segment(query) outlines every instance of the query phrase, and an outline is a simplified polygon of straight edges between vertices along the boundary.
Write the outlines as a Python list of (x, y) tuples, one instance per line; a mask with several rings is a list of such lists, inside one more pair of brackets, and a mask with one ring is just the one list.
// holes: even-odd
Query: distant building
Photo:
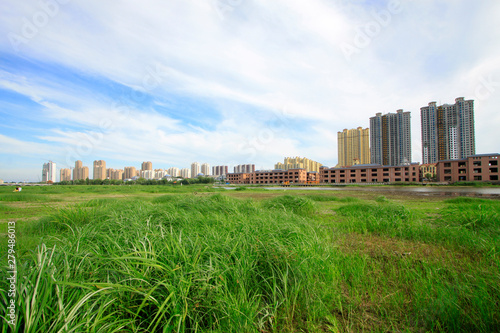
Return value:
[(313, 178), (316, 179), (314, 175), (308, 179), (308, 172), (304, 169), (290, 169), (288, 170), (260, 170), (250, 173), (230, 173), (226, 175), (226, 181), (232, 184), (278, 184), (291, 183), (302, 184), (307, 183), (308, 180)]
[(453, 159), (461, 159), (475, 154), (474, 106), (474, 100), (469, 100), (465, 101), (463, 97), (455, 98), (455, 104), (445, 104), (437, 107), (436, 102), (431, 102), (425, 107), (421, 107), (422, 160), (424, 164), (435, 163), (439, 161)]
[(498, 182), (500, 174), (499, 171), (499, 166), (500, 154), (496, 153), (494, 154), (483, 154), (473, 155), (466, 158), (455, 160), (449, 160), (439, 161), (437, 164), (437, 181), (442, 182), (476, 181), (489, 181)]
[(155, 171), (151, 170), (140, 170), (139, 176), (140, 178), (149, 179), (147, 180), (155, 179)]
[(154, 179), (155, 179), (159, 180), (164, 178), (167, 174), (167, 171), (163, 169), (155, 169), (154, 172)]
[(251, 173), (230, 173), (226, 174), (226, 182), (230, 183), (231, 184), (250, 184), (250, 181)]
[(143, 162), (141, 165), (141, 170), (153, 170), (152, 163), (153, 162), (148, 161), (147, 162)]
[(342, 168), (332, 168), (322, 167), (320, 171), (320, 181), (323, 183), (337, 184), (350, 183), (379, 183), (402, 182), (419, 182), (420, 178), (419, 167), (419, 163), (413, 163), (408, 165), (392, 166), (384, 166), (377, 164), (358, 165)]
[(124, 173), (123, 178), (126, 179), (133, 179), (134, 177), (138, 177), (138, 169), (137, 171), (135, 167), (125, 167), (124, 169)]
[(411, 163), (411, 139), (410, 116), (410, 112), (404, 112), (400, 109), (395, 113), (389, 113), (384, 115), (377, 113), (375, 117), (370, 117), (370, 143), (371, 163), (387, 166), (396, 166)]
[(361, 164), (370, 164), (370, 148), (369, 144), (370, 140), (369, 132), (368, 128), (364, 129), (361, 127), (354, 129), (345, 129), (341, 132), (337, 132), (338, 140), (338, 166), (343, 167)]
[(79, 160), (75, 162), (75, 167), (73, 170), (73, 180), (84, 180), (89, 178), (89, 168), (85, 166), (82, 165), (82, 161)]
[(234, 173), (250, 173), (255, 172), (255, 164), (242, 164), (244, 165), (240, 165), (234, 166)]
[(187, 168), (184, 168), (180, 170), (180, 177), (185, 178), (191, 178), (191, 170)]
[(212, 175), (217, 176), (222, 176), (227, 174), (228, 172), (228, 166), (216, 166), (212, 167)]
[(210, 165), (207, 163), (203, 163), (201, 166), (201, 174), (202, 172), (204, 176), (210, 176), (211, 174), (210, 169)]
[(191, 173), (190, 173), (193, 178), (197, 177), (197, 176), (201, 171), (200, 164), (197, 162), (195, 162), (191, 164)]
[(67, 168), (64, 168), (60, 170), (60, 181), (71, 181), (71, 169)]
[(294, 157), (295, 158), (290, 157), (286, 157), (285, 159), (284, 157), (284, 163), (279, 163), (275, 164), (275, 168), (276, 170), (281, 169), (279, 170), (300, 169), (304, 169), (308, 172), (314, 171), (318, 172), (322, 164), (318, 162), (316, 162), (306, 158)]
[(56, 163), (49, 161), (48, 163), (44, 163), (43, 165), (42, 174), (42, 180), (43, 182), (47, 182), (51, 181), (52, 182), (56, 182)]
[(116, 169), (108, 168), (107, 171), (106, 178), (112, 180), (123, 180), (124, 171), (121, 169)]
[(106, 162), (103, 160), (97, 160), (93, 162), (93, 179), (99, 179), (103, 180), (106, 179)]
[[(420, 168), (420, 174), (422, 179), (427, 178), (435, 178), (437, 174), (437, 164), (435, 163), (432, 163), (428, 164), (424, 164), (420, 165), (419, 170)], [(430, 176), (430, 177), (427, 176), (431, 175)]]
[(167, 172), (171, 177), (179, 177), (180, 175), (180, 169), (176, 167), (172, 167), (168, 169)]

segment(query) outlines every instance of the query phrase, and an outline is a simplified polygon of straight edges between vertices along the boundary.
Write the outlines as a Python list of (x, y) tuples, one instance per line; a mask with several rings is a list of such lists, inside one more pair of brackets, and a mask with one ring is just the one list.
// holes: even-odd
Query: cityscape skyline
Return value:
[[(411, 161), (422, 162), (422, 143), (418, 112), (432, 100), (438, 105), (450, 103), (459, 95), (474, 101), (476, 127), (475, 145), (477, 154), (500, 151), (500, 142), (492, 139), (500, 122), (500, 83), (499, 2), (443, 1), (372, 1), (316, 0), (308, 2), (210, 0), (201, 4), (193, 0), (179, 2), (109, 3), (98, 1), (72, 2), (56, 0), (24, 1), (4, 0), (0, 4), (0, 179), (7, 181), (41, 181), (40, 166), (50, 160), (69, 170), (79, 160), (92, 169), (94, 160), (105, 160), (108, 170), (132, 166), (141, 170), (140, 161), (152, 161), (155, 166), (188, 169), (192, 161), (202, 161), (211, 165), (255, 164), (256, 169), (269, 169), (284, 156), (303, 156), (328, 166), (338, 165), (337, 131), (347, 128), (369, 127), (369, 118), (377, 113), (392, 113), (399, 109), (412, 112)], [(458, 47), (461, 52), (448, 52)]]
[[(342, 165), (338, 164), (335, 168), (361, 165), (398, 166), (414, 164), (409, 157), (411, 149), (411, 112), (400, 109), (393, 113), (377, 113), (375, 117), (370, 117), (370, 128), (345, 129), (341, 132), (337, 132), (339, 148), (339, 161), (346, 162)], [(454, 104), (444, 104), (438, 107), (435, 102), (429, 102), (428, 106), (420, 108), (420, 114), (422, 134), (422, 146), (426, 148), (422, 152), (423, 164), (436, 163), (440, 161), (464, 159), (469, 156), (475, 155), (475, 137), (474, 100), (466, 100), (462, 97), (457, 97)], [(75, 162), (73, 173), (74, 180), (89, 178), (90, 179), (109, 179), (121, 180), (137, 178), (152, 179), (158, 179), (178, 177), (187, 178), (194, 178), (198, 176), (225, 176), (228, 172), (229, 166), (215, 166), (211, 169), (209, 163), (192, 162), (190, 168), (180, 169), (176, 167), (161, 169), (154, 169), (151, 161), (142, 162), (140, 171), (134, 167), (125, 167), (121, 169), (106, 168), (106, 161), (97, 159), (93, 163), (93, 174), (92, 178), (88, 175), (88, 169), (80, 160)], [(262, 169), (257, 171), (286, 170), (303, 169), (309, 172), (319, 172), (322, 164), (304, 157), (284, 157), (284, 163), (279, 162), (275, 164), (273, 169)], [(56, 182), (57, 177), (56, 164), (51, 161), (42, 165), (42, 182), (52, 181)], [(234, 166), (234, 173), (251, 173), (256, 171), (254, 164)], [(70, 181), (72, 168), (60, 168), (60, 174), (59, 181)]]

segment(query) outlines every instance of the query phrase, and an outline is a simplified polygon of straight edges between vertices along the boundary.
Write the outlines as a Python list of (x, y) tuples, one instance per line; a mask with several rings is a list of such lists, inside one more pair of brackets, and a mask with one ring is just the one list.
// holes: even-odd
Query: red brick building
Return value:
[(500, 154), (479, 154), (470, 156), (464, 159), (439, 161), (437, 164), (437, 181), (442, 182), (476, 181), (488, 181), (499, 182), (499, 164)]
[(293, 183), (306, 183), (308, 179), (308, 172), (304, 169), (291, 169), (287, 170), (275, 170), (261, 171), (257, 171), (251, 174), (250, 179), (250, 184), (281, 184), (286, 182)]
[(226, 174), (226, 182), (233, 184), (250, 184), (250, 178), (252, 174), (248, 173), (230, 173)]
[(393, 166), (384, 166), (376, 164), (355, 165), (355, 166), (340, 168), (332, 168), (322, 167), (320, 170), (320, 181), (323, 183), (337, 184), (352, 183), (377, 183), (400, 182), (420, 182), (419, 167), (419, 163), (413, 163), (409, 165)]

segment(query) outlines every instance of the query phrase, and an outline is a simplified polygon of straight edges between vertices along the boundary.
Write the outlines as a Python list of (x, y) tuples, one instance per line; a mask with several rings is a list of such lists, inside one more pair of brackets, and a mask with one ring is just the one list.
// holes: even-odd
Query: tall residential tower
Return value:
[(43, 165), (42, 174), (42, 181), (44, 182), (53, 181), (51, 182), (56, 182), (56, 163), (49, 161), (48, 163), (44, 163)]
[(338, 167), (344, 167), (359, 164), (370, 164), (369, 130), (368, 128), (364, 129), (361, 127), (354, 129), (344, 129), (343, 132), (338, 132)]
[(455, 104), (445, 104), (437, 107), (436, 102), (431, 102), (425, 107), (421, 107), (422, 160), (423, 164), (435, 163), (441, 160), (461, 159), (475, 154), (474, 108), (474, 100), (469, 100), (465, 101), (463, 97), (455, 98)]
[(394, 113), (389, 113), (384, 115), (377, 113), (375, 117), (370, 117), (370, 141), (371, 163), (392, 166), (407, 164), (411, 163), (411, 141), (410, 112), (405, 112), (401, 109)]
[(93, 179), (99, 179), (103, 180), (106, 179), (106, 162), (103, 160), (97, 160), (93, 162)]

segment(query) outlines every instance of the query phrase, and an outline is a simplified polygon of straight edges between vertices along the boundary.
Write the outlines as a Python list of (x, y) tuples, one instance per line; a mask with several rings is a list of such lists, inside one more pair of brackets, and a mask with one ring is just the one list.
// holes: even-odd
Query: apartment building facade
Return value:
[(440, 182), (451, 182), (449, 183), (464, 181), (487, 181), (498, 182), (500, 174), (499, 171), (499, 166), (500, 154), (477, 154), (461, 159), (439, 161), (437, 164), (437, 180)]
[(93, 162), (93, 179), (99, 179), (103, 180), (106, 179), (106, 162), (103, 160), (97, 160)]
[(421, 107), (421, 125), (422, 147), (422, 163), (427, 164), (445, 160), (465, 158), (475, 154), (474, 104), (474, 100), (465, 100), (461, 97), (455, 99), (455, 104), (446, 104), (439, 106), (435, 102), (431, 102), (425, 107)]
[(213, 166), (212, 169), (212, 175), (217, 176), (223, 176), (227, 174), (228, 174), (228, 166)]
[(369, 144), (370, 140), (369, 132), (369, 128), (364, 129), (361, 127), (354, 129), (345, 129), (341, 132), (337, 132), (338, 140), (338, 167), (345, 167), (360, 164), (370, 164), (370, 148)]
[(73, 170), (73, 180), (84, 180), (88, 178), (89, 178), (89, 169), (87, 166), (83, 166), (83, 165), (82, 161), (79, 160), (75, 162), (75, 167)]
[(419, 171), (419, 163), (413, 163), (408, 165), (392, 166), (384, 166), (376, 164), (358, 165), (342, 168), (332, 168), (322, 167), (320, 171), (320, 182), (328, 184), (341, 184), (364, 183), (380, 183), (403, 182), (417, 182), (420, 180)]
[(290, 183), (306, 183), (308, 179), (307, 177), (308, 173), (306, 169), (300, 168), (295, 169), (283, 170), (260, 170), (250, 174), (250, 184), (281, 184), (289, 182)]
[(203, 163), (201, 166), (201, 173), (205, 176), (210, 176), (211, 174), (210, 165), (207, 163)]
[(388, 166), (396, 166), (411, 163), (411, 133), (410, 112), (405, 112), (401, 109), (394, 113), (383, 114), (378, 112), (375, 117), (370, 117), (370, 144), (371, 164), (376, 164)]
[(300, 169), (306, 169), (307, 172), (314, 171), (319, 172), (319, 170), (322, 165), (321, 163), (311, 160), (307, 158), (295, 157), (285, 157), (283, 163), (279, 162), (275, 164), (275, 170), (279, 170)]
[(60, 170), (60, 181), (71, 181), (71, 169), (67, 168), (64, 168)]
[(49, 161), (48, 163), (44, 163), (43, 165), (42, 172), (42, 181), (45, 182), (56, 182), (57, 173), (56, 172), (56, 163)]
[(234, 166), (234, 173), (250, 173), (255, 172), (255, 164), (241, 164), (243, 165), (238, 165)]

